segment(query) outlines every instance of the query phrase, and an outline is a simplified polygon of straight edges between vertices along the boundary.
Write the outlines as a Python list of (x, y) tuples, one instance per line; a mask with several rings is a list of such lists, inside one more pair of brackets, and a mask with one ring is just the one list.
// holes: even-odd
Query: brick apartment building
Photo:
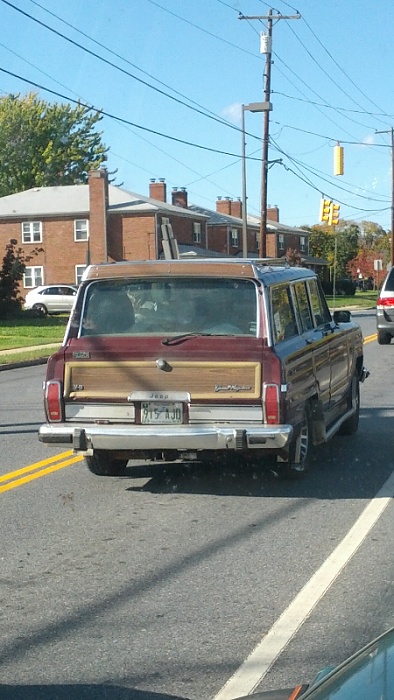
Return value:
[[(88, 184), (80, 185), (34, 188), (27, 191), (0, 198), (0, 247), (3, 251), (10, 240), (15, 240), (27, 259), (27, 263), (22, 291), (41, 284), (78, 283), (87, 264), (132, 259), (155, 259), (163, 257), (163, 237), (170, 230), (177, 241), (181, 255), (225, 255), (242, 256), (242, 208), (240, 200), (218, 199), (215, 212), (188, 203), (186, 188), (172, 188), (171, 203), (167, 203), (167, 187), (164, 180), (150, 180), (148, 197), (133, 193), (108, 183), (107, 171), (102, 169), (89, 172)], [(281, 257), (290, 246), (307, 254), (307, 232), (279, 225), (277, 208), (268, 211), (267, 236), (267, 249), (269, 257)], [(254, 257), (258, 254), (259, 220), (248, 216), (247, 236), (248, 242), (248, 254)]]

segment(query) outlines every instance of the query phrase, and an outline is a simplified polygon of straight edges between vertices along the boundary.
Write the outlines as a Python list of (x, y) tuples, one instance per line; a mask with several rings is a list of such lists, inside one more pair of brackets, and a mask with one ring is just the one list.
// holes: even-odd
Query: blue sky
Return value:
[[(128, 125), (106, 116), (100, 124), (104, 142), (109, 148), (108, 170), (117, 170), (115, 182), (134, 192), (148, 196), (150, 178), (165, 178), (170, 196), (172, 187), (187, 187), (189, 202), (214, 209), (217, 197), (241, 197), (241, 105), (263, 100), (265, 56), (260, 53), (260, 32), (266, 31), (266, 21), (238, 19), (240, 11), (244, 16), (263, 15), (273, 8), (273, 55), (269, 161), (280, 161), (270, 165), (268, 179), (268, 204), (278, 206), (282, 223), (297, 226), (318, 224), (321, 193), (341, 204), (340, 216), (349, 220), (376, 222), (389, 231), (391, 218), (391, 161), (390, 134), (386, 133), (394, 123), (394, 109), (392, 31), (394, 24), (394, 3), (382, 0), (376, 5), (360, 0), (356, 4), (337, 0), (299, 0), (298, 5), (278, 0), (272, 5), (255, 0), (75, 0), (0, 0), (0, 68), (71, 98), (81, 100), (135, 125)], [(246, 113), (248, 213), (259, 215), (261, 193), (261, 158), (262, 114)], [(64, 100), (0, 70), (0, 95), (35, 91), (50, 102)], [(333, 146), (339, 141), (345, 150), (345, 171), (343, 177), (333, 176)], [(56, 30), (56, 34), (16, 10), (9, 3)], [(301, 20), (275, 20), (276, 14), (295, 15), (298, 10)]]

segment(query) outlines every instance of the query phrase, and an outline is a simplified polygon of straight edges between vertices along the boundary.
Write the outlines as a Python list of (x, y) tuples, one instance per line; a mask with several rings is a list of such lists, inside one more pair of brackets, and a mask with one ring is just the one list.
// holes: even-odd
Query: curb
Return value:
[(0, 372), (2, 371), (19, 368), (34, 366), (46, 364), (49, 357), (48, 355), (47, 357), (37, 358), (33, 360), (27, 360), (18, 362), (14, 362), (5, 364), (0, 364)]

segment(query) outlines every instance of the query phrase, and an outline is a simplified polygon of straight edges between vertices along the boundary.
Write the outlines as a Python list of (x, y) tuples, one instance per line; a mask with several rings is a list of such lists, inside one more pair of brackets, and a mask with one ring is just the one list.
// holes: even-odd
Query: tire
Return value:
[(389, 332), (379, 330), (377, 336), (378, 344), (383, 345), (385, 345), (390, 344), (391, 340), (391, 336)]
[(85, 461), (88, 468), (93, 474), (100, 476), (121, 476), (125, 474), (127, 464), (128, 460), (115, 459), (110, 456), (108, 452), (100, 450), (95, 450), (92, 456), (86, 456)]
[(302, 477), (309, 469), (311, 461), (311, 455), (313, 450), (310, 408), (307, 404), (303, 410), (303, 416), (300, 429), (298, 435), (292, 442), (289, 448), (289, 454), (287, 462), (278, 462), (279, 471), (282, 476), (296, 478)]
[(43, 304), (36, 304), (32, 307), (34, 312), (39, 316), (46, 316), (48, 313), (48, 311), (45, 305)]
[(358, 429), (359, 420), (360, 402), (360, 389), (358, 376), (354, 374), (352, 380), (349, 397), (349, 409), (355, 402), (356, 408), (355, 413), (344, 422), (338, 430), (338, 434), (343, 435), (352, 435), (356, 433)]

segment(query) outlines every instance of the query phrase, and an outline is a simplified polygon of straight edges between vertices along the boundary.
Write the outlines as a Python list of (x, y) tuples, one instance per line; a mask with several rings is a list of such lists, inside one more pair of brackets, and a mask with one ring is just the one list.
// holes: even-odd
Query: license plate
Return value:
[(183, 404), (180, 402), (141, 402), (141, 424), (181, 424), (183, 417)]

